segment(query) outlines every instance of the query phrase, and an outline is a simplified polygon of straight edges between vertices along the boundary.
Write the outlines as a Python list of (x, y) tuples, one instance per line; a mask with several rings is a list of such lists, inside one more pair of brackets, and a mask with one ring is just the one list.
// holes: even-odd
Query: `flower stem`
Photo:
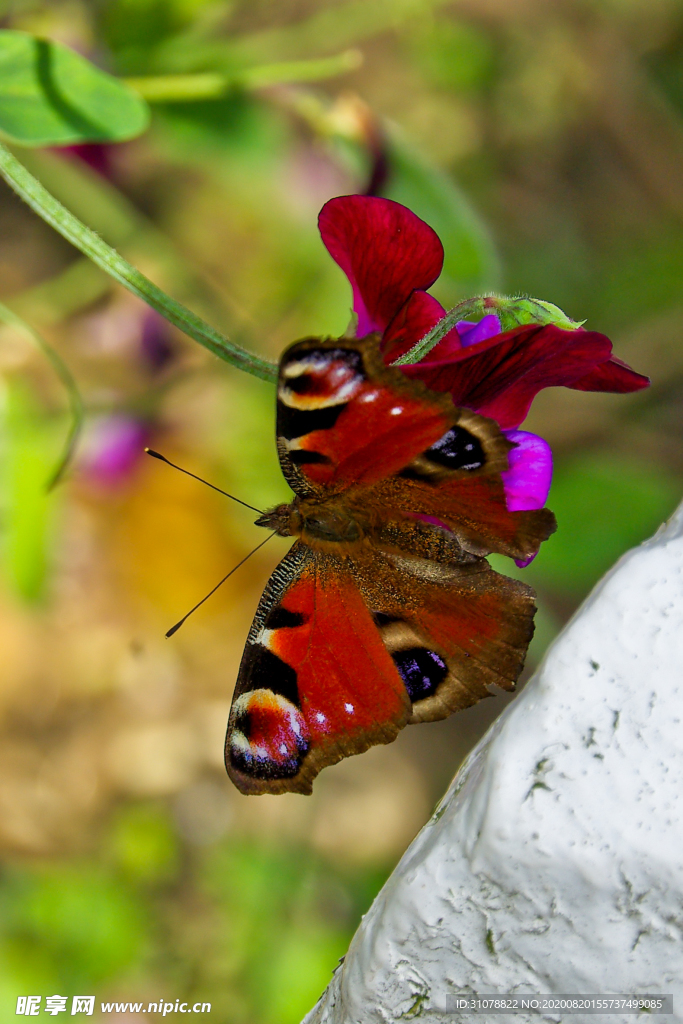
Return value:
[(105, 243), (99, 236), (80, 221), (46, 190), (13, 155), (5, 146), (0, 143), (0, 174), (9, 185), (37, 214), (110, 276), (144, 301), (182, 331), (231, 365), (273, 383), (277, 378), (277, 364), (249, 352), (234, 343), (192, 311), (168, 295), (123, 258), (117, 251)]
[(469, 315), (481, 315), (484, 310), (485, 299), (477, 297), (463, 301), (447, 312), (437, 324), (408, 351), (394, 361), (391, 365), (410, 365), (418, 362), (426, 356), (452, 329), (456, 324), (464, 319)]
[(465, 300), (447, 312), (437, 324), (407, 352), (394, 361), (393, 365), (405, 365), (419, 362), (461, 321), (471, 316), (479, 319), (488, 314), (495, 313), (499, 320), (501, 332), (505, 332), (527, 324), (552, 325), (568, 330), (575, 330), (581, 327), (585, 321), (573, 321), (558, 307), (544, 300), (540, 300), (525, 296), (510, 296), (484, 295)]
[(229, 73), (206, 72), (143, 77), (126, 79), (126, 84), (133, 88), (148, 102), (189, 102), (218, 98), (233, 89), (251, 90), (275, 85), (321, 80), (357, 69), (362, 62), (362, 53), (356, 49), (350, 49), (330, 57), (260, 65)]

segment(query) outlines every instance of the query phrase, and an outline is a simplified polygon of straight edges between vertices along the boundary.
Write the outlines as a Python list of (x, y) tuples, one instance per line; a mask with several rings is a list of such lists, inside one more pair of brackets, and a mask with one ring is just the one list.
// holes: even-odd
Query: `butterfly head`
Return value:
[(293, 506), (288, 504), (282, 504), (261, 514), (254, 524), (272, 531), (280, 536), (287, 537), (295, 534), (297, 530), (293, 529), (292, 516)]

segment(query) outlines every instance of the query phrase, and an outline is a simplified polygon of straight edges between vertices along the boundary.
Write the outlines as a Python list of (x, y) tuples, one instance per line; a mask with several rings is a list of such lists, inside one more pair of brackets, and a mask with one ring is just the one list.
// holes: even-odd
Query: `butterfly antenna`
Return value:
[(175, 464), (164, 456), (146, 446), (145, 453), (165, 463), (183, 473), (195, 479), (218, 492), (228, 497), (251, 510), (262, 514), (264, 511), (254, 507), (231, 494), (212, 484), (193, 473)]
[(263, 541), (259, 544), (248, 554), (232, 569), (227, 573), (225, 577), (180, 620), (166, 632), (165, 637), (169, 638), (175, 634), (188, 618), (216, 592), (224, 582), (254, 554), (277, 534), (272, 533)]

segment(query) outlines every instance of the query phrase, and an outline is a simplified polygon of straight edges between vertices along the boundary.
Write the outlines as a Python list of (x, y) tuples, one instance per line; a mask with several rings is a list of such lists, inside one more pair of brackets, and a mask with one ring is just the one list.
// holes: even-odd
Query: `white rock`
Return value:
[[(653, 539), (624, 556), (594, 591), (552, 647), (538, 672), (492, 727), (459, 772), (436, 814), (414, 841), (360, 925), (344, 962), (304, 1024), (370, 1024), (418, 1018), (421, 1022), (502, 1021), (518, 1024), (540, 1018), (526, 1013), (505, 1018), (446, 1011), (456, 993), (674, 993), (674, 1015), (656, 1019), (683, 1022), (683, 551), (683, 506)], [(553, 1020), (635, 1022), (635, 1016), (547, 1015)]]

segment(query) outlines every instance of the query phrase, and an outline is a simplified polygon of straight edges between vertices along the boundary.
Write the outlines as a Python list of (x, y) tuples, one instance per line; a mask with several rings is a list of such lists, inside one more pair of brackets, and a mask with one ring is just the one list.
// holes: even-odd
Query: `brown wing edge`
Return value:
[(352, 743), (321, 744), (311, 749), (304, 759), (299, 773), (290, 779), (277, 781), (278, 785), (269, 785), (268, 788), (249, 791), (256, 794), (268, 793), (277, 794), (287, 792), (293, 792), (305, 795), (311, 795), (313, 781), (321, 770), (337, 763), (347, 757), (364, 753), (373, 746), (389, 744), (395, 740), (399, 733), (411, 720), (408, 700), (405, 716), (400, 724), (394, 722), (386, 723), (374, 730), (366, 732)]
[[(378, 629), (390, 655), (418, 647), (434, 652), (446, 662), (448, 672), (433, 694), (413, 703), (409, 724), (439, 720), (492, 695), (490, 685), (512, 692), (523, 668), (529, 643), (534, 633), (535, 593), (528, 585), (495, 572), (484, 558), (460, 563), (440, 564), (407, 552), (403, 555), (376, 553), (371, 566), (356, 565), (358, 584), (367, 604), (387, 619)], [(453, 619), (452, 635), (437, 640), (430, 630), (430, 615), (434, 624), (434, 612), (443, 613), (444, 605)], [(463, 607), (483, 626), (481, 637), (474, 634), (462, 635)]]
[(489, 658), (465, 658), (450, 655), (446, 659), (450, 672), (434, 695), (423, 700), (415, 702), (409, 724), (440, 720), (494, 695), (489, 687), (494, 686), (513, 693), (525, 663), (529, 645), (534, 633), (534, 618), (536, 613), (535, 592), (526, 584), (498, 574), (482, 559), (487, 568), (487, 576), (506, 603), (503, 634), (490, 649)]

